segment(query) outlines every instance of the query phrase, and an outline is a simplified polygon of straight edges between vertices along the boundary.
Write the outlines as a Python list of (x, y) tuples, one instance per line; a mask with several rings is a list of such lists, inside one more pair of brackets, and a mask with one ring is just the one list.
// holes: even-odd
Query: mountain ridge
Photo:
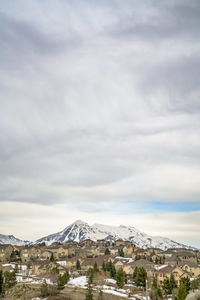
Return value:
[(30, 243), (29, 241), (25, 241), (15, 237), (16, 236), (10, 235), (8, 235), (0, 234), (0, 245), (10, 244), (12, 245), (21, 246), (26, 245)]
[(19, 245), (30, 245), (37, 244), (45, 242), (45, 244), (50, 245), (55, 242), (59, 242), (63, 243), (69, 241), (81, 242), (87, 239), (94, 240), (92, 241), (105, 240), (111, 242), (111, 243), (119, 239), (132, 242), (136, 247), (145, 249), (148, 248), (159, 248), (163, 250), (166, 250), (170, 248), (181, 248), (199, 250), (195, 247), (190, 246), (177, 242), (166, 237), (156, 236), (151, 236), (145, 233), (144, 233), (132, 226), (127, 226), (123, 225), (117, 226), (98, 224), (89, 225), (88, 223), (81, 220), (77, 220), (60, 231), (43, 237), (38, 239), (34, 242), (20, 240), (12, 235), (4, 235), (0, 234), (0, 245), (4, 244)]
[(90, 239), (94, 241), (101, 240), (106, 240), (112, 242), (119, 239), (130, 241), (137, 247), (142, 248), (159, 248), (163, 250), (166, 250), (170, 248), (175, 248), (198, 249), (175, 241), (165, 237), (155, 236), (151, 236), (144, 233), (132, 226), (127, 226), (123, 225), (117, 226), (98, 224), (90, 225), (82, 220), (77, 220), (70, 225), (65, 228), (61, 231), (53, 234), (48, 235), (37, 240), (36, 239), (36, 243), (40, 243), (44, 242), (47, 244), (51, 244), (54, 242), (62, 242), (70, 241), (81, 242), (86, 239)]

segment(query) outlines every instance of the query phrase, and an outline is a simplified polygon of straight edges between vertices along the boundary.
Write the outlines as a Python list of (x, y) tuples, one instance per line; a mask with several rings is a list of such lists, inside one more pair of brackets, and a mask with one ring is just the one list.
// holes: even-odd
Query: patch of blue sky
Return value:
[(200, 202), (196, 202), (164, 201), (134, 201), (130, 201), (123, 200), (125, 201), (119, 201), (97, 202), (90, 202), (80, 203), (75, 206), (79, 211), (85, 212), (96, 213), (100, 212), (109, 213), (113, 213), (125, 215), (131, 214), (148, 213), (164, 213), (189, 212), (200, 211)]

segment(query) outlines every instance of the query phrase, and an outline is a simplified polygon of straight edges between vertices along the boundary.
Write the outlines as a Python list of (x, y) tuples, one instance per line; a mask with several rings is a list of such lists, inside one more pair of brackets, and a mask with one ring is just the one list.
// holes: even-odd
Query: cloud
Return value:
[[(144, 213), (146, 203), (164, 203), (199, 203), (200, 152), (199, 130), (200, 126), (199, 85), (199, 22), (198, 16), (200, 7), (198, 1), (145, 1), (81, 1), (64, 1), (15, 1), (7, 1), (0, 8), (0, 42), (2, 46), (0, 56), (0, 178), (0, 205), (6, 202), (16, 206), (24, 203), (24, 209), (32, 205), (41, 209), (54, 209), (56, 205), (66, 205), (68, 209), (84, 215), (90, 205), (90, 211), (97, 212), (117, 206), (121, 207), (133, 204), (140, 212)], [(193, 209), (198, 211), (198, 205), (192, 205)], [(159, 206), (162, 212), (165, 206)]]

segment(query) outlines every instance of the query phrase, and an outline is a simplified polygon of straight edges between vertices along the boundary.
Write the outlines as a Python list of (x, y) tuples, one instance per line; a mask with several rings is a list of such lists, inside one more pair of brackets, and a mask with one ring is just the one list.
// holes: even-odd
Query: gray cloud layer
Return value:
[(97, 200), (97, 206), (104, 202), (115, 201), (187, 201), (199, 202), (200, 190), (200, 138), (200, 70), (200, 39), (200, 6), (199, 1), (106, 1), (36, 1), (2, 1), (0, 12), (0, 165), (0, 201), (34, 202), (39, 204), (72, 203), (76, 204)]

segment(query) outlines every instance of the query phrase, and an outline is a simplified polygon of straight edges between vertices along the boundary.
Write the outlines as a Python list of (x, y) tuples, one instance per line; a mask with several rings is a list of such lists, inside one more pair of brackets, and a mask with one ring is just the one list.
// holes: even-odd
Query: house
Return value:
[(78, 257), (83, 258), (90, 258), (99, 256), (100, 254), (99, 248), (95, 246), (89, 246), (87, 245), (82, 247), (76, 252), (78, 253), (76, 253)]
[(119, 239), (115, 241), (114, 244), (116, 246), (125, 246), (126, 245), (126, 241)]
[(182, 249), (182, 252), (181, 249), (168, 249), (167, 251), (163, 252), (163, 254), (165, 258), (165, 263), (168, 264), (175, 266), (180, 266), (184, 264), (185, 263), (196, 263), (197, 265), (198, 260), (197, 255), (198, 254), (193, 251), (185, 249)]
[(39, 258), (41, 259), (39, 260), (50, 260), (53, 252), (47, 250), (43, 250), (43, 252), (42, 250)]
[(87, 270), (92, 267), (93, 267), (95, 263), (96, 263), (99, 268), (101, 268), (104, 262), (105, 263), (109, 261), (113, 261), (112, 262), (114, 261), (114, 257), (111, 255), (105, 255), (103, 256), (99, 256), (95, 258), (94, 257), (92, 258), (87, 258), (83, 259), (83, 261), (81, 263), (81, 269), (83, 270)]
[(191, 274), (191, 278), (192, 277), (196, 278), (200, 276), (200, 265), (196, 265), (198, 264), (187, 262), (189, 263), (186, 263), (182, 266), (181, 267), (182, 270)]
[(96, 246), (96, 243), (93, 241), (89, 239), (87, 239), (78, 244), (82, 247), (85, 246), (90, 246), (88, 247), (92, 246)]
[(64, 258), (67, 258), (69, 253), (68, 247), (63, 245), (55, 245), (57, 246), (52, 245), (48, 247), (47, 246), (46, 250), (52, 253), (53, 253), (54, 259), (57, 260)]
[(13, 246), (9, 245), (0, 245), (0, 262), (8, 262), (10, 261), (10, 257), (13, 250), (14, 250)]
[(127, 244), (123, 249), (123, 250), (125, 257), (132, 257), (132, 255), (134, 252), (134, 245), (130, 243), (131, 244)]
[(36, 245), (34, 246), (27, 246), (23, 248), (25, 249), (22, 249), (20, 253), (21, 261), (24, 263), (36, 260), (38, 260), (41, 254), (41, 250), (42, 251), (40, 247)]
[(33, 263), (32, 269), (32, 273), (37, 276), (50, 276), (52, 274), (57, 274), (57, 272), (63, 274), (66, 270), (67, 269), (60, 265), (55, 263), (56, 262), (42, 261), (37, 261)]
[(197, 265), (197, 255), (189, 251), (184, 251), (176, 253), (176, 257), (178, 262), (178, 266), (179, 265), (183, 263), (189, 262), (190, 263), (196, 263)]
[(156, 272), (158, 283), (159, 285), (163, 285), (163, 283), (166, 278), (170, 279), (170, 276), (173, 274), (177, 285), (181, 284), (180, 283), (181, 278), (188, 277), (190, 277), (190, 274), (186, 272), (179, 267), (176, 267), (168, 265), (164, 267), (156, 271), (158, 272)]

